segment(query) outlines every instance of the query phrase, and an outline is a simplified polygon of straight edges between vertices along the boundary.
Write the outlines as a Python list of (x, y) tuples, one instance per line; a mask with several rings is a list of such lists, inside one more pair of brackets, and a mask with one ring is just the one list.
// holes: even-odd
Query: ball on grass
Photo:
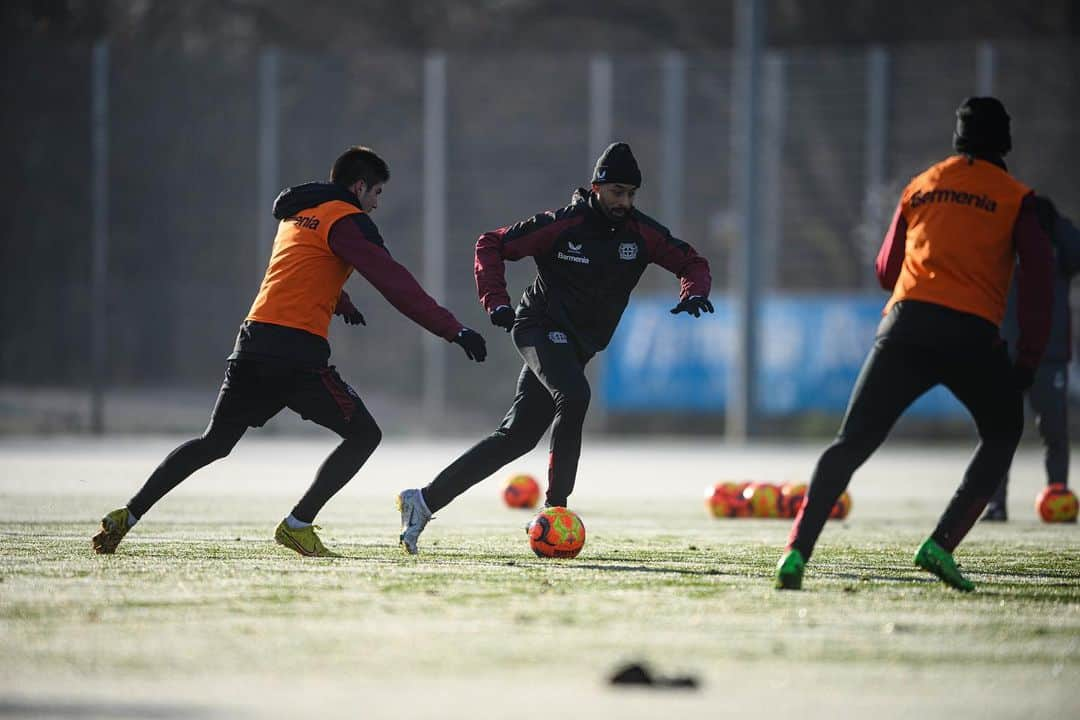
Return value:
[(1049, 523), (1076, 522), (1078, 514), (1078, 502), (1077, 497), (1066, 485), (1059, 483), (1047, 485), (1038, 495), (1035, 502), (1035, 510), (1043, 521)]
[(548, 507), (540, 511), (530, 522), (526, 528), (530, 546), (538, 557), (555, 558), (575, 558), (583, 548), (586, 536), (585, 526), (578, 515), (564, 507)]
[(774, 484), (762, 482), (751, 483), (744, 489), (742, 494), (749, 507), (751, 516), (761, 518), (775, 518), (780, 516), (780, 489)]
[(540, 488), (535, 478), (527, 473), (511, 476), (506, 482), (503, 489), (503, 499), (508, 507), (521, 509), (531, 509), (537, 506), (540, 496)]

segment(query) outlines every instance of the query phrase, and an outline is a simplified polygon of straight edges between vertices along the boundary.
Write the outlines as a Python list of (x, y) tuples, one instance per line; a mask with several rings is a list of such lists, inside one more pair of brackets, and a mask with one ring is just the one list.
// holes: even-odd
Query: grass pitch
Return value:
[[(799, 593), (772, 590), (772, 572), (788, 530), (788, 521), (708, 519), (698, 499), (663, 496), (606, 500), (585, 493), (578, 507), (589, 533), (584, 553), (575, 560), (539, 560), (530, 553), (522, 527), (531, 515), (499, 506), (494, 482), (487, 482), (439, 515), (423, 536), (421, 557), (408, 557), (396, 545), (397, 519), (390, 495), (336, 497), (320, 519), (326, 544), (348, 556), (341, 559), (304, 559), (272, 542), (272, 531), (292, 496), (222, 496), (199, 486), (168, 498), (126, 538), (115, 556), (95, 556), (88, 545), (98, 517), (123, 498), (22, 489), (0, 495), (0, 641), (9, 660), (0, 678), (0, 717), (268, 717), (272, 716), (502, 718), (555, 710), (577, 717), (786, 717), (1071, 717), (1080, 712), (1080, 535), (1075, 526), (1044, 526), (1028, 515), (1004, 526), (979, 526), (957, 555), (978, 591), (960, 595), (911, 565), (911, 555), (932, 527), (942, 502), (914, 498), (895, 513), (869, 493), (860, 515), (860, 483), (852, 486), (855, 510), (845, 523), (830, 522)], [(605, 680), (622, 661), (644, 661), (661, 674), (693, 674), (702, 682), (698, 691), (612, 689)]]

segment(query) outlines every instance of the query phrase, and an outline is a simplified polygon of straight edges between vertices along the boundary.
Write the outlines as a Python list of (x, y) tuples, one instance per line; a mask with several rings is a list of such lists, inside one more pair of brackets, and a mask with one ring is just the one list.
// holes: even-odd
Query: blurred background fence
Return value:
[[(493, 428), (511, 400), (519, 361), (506, 337), (488, 324), (474, 293), (472, 248), (478, 233), (566, 203), (573, 189), (586, 183), (598, 150), (616, 138), (631, 143), (645, 176), (637, 204), (709, 257), (719, 300), (739, 286), (740, 209), (737, 188), (745, 131), (737, 121), (741, 99), (734, 48), (567, 50), (299, 49), (264, 43), (192, 42), (149, 43), (130, 35), (90, 41), (44, 35), (31, 42), (13, 42), (2, 50), (0, 130), (7, 151), (0, 178), (9, 209), (0, 237), (3, 276), (0, 354), (0, 432), (84, 431), (94, 423), (95, 316), (102, 320), (100, 422), (109, 431), (197, 430), (206, 422), (236, 332), (262, 277), (275, 229), (269, 208), (280, 187), (325, 177), (334, 158), (349, 144), (369, 144), (388, 160), (393, 175), (374, 217), (392, 252), (460, 319), (487, 335), (491, 358), (479, 367), (400, 316), (359, 277), (346, 286), (369, 321), (365, 329), (332, 324), (333, 360), (388, 431), (446, 433)], [(1012, 171), (1080, 221), (1079, 47), (1067, 37), (765, 47), (759, 77), (756, 246), (760, 253), (760, 292), (777, 307), (815, 298), (849, 310), (854, 340), (802, 315), (763, 319), (790, 328), (762, 335), (762, 357), (784, 355), (796, 376), (805, 359), (848, 342), (839, 381), (843, 396), (870, 342), (876, 309), (885, 300), (873, 277), (873, 260), (899, 191), (910, 177), (949, 153), (955, 106), (968, 94), (1001, 96), (1013, 117)], [(722, 427), (726, 394), (679, 403), (677, 388), (641, 393), (642, 377), (626, 373), (632, 353), (654, 379), (668, 373), (678, 382), (679, 359), (640, 361), (655, 324), (637, 322), (653, 308), (676, 299), (677, 281), (655, 268), (646, 274), (613, 349), (595, 361), (593, 430), (625, 431), (680, 425), (690, 413), (707, 427)], [(765, 376), (758, 398), (766, 428), (795, 433), (832, 430), (843, 400), (777, 400), (777, 387), (811, 378)], [(728, 356), (737, 340), (727, 312), (671, 336), (691, 352)], [(726, 388), (730, 363), (706, 361), (686, 376)], [(509, 265), (508, 281), (515, 298), (535, 274), (529, 260)], [(926, 416), (949, 419), (956, 410), (943, 401)], [(271, 426), (295, 431), (300, 424), (284, 419)]]

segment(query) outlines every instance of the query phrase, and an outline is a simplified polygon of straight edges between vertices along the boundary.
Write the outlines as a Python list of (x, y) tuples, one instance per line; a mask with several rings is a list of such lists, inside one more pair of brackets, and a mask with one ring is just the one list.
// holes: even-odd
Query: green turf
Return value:
[[(0, 689), (27, 713), (45, 699), (138, 711), (142, 700), (217, 711), (231, 703), (254, 716), (294, 696), (297, 683), (312, 689), (303, 704), (348, 717), (361, 697), (380, 716), (496, 717), (561, 691), (587, 716), (601, 717), (623, 702), (619, 715), (633, 717), (675, 711), (685, 717), (727, 713), (783, 716), (789, 709), (823, 717), (844, 708), (883, 707), (878, 716), (950, 717), (969, 710), (985, 717), (1067, 716), (1080, 710), (1080, 531), (1022, 522), (978, 529), (956, 555), (978, 591), (960, 595), (912, 565), (912, 555), (934, 518), (831, 523), (808, 569), (802, 593), (772, 590), (772, 574), (788, 528), (787, 521), (715, 520), (675, 503), (624, 504), (582, 511), (590, 536), (577, 560), (540, 560), (530, 554), (522, 527), (530, 515), (474, 500), (439, 515), (422, 538), (420, 557), (407, 557), (396, 545), (396, 513), (366, 500), (342, 499), (325, 513), (323, 539), (345, 559), (304, 559), (272, 543), (276, 503), (240, 498), (176, 498), (133, 530), (114, 556), (94, 556), (88, 546), (94, 518), (111, 506), (98, 498), (0, 497), (0, 639), (10, 661)], [(632, 703), (602, 683), (619, 661), (643, 659), (663, 673), (695, 673), (704, 684), (698, 693), (638, 694)], [(231, 682), (264, 689), (238, 696), (229, 692)], [(414, 691), (419, 705), (397, 706)], [(464, 701), (489, 694), (479, 708)]]

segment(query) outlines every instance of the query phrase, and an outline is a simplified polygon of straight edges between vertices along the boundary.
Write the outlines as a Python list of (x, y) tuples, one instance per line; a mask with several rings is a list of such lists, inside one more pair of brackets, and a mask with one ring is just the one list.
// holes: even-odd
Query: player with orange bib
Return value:
[[(830, 511), (856, 471), (884, 441), (896, 420), (915, 399), (936, 385), (945, 385), (973, 415), (980, 442), (959, 486), (933, 532), (918, 550), (914, 563), (958, 590), (971, 591), (975, 586), (958, 571), (952, 553), (972, 527), (1010, 465), (1023, 428), (1022, 393), (1031, 384), (1049, 335), (1052, 270), (1050, 244), (1038, 221), (1033, 192), (1009, 174), (1002, 156), (1011, 150), (1010, 118), (996, 98), (978, 97), (966, 99), (958, 109), (954, 142), (955, 154), (915, 177), (904, 191), (878, 257), (875, 271), (883, 288), (891, 292), (874, 344), (857, 379), (837, 437), (817, 462), (804, 503), (796, 515), (786, 550), (777, 566), (776, 587), (783, 589), (801, 589), (804, 570)], [(1015, 362), (1011, 360), (999, 332), (1016, 259), (1019, 263), (1017, 284), (1020, 331)]]
[(179, 446), (162, 462), (128, 504), (106, 515), (91, 544), (97, 553), (113, 553), (125, 534), (155, 503), (195, 471), (228, 455), (249, 427), (260, 427), (287, 406), (302, 417), (338, 433), (343, 439), (318, 470), (313, 484), (275, 531), (275, 541), (305, 556), (335, 556), (316, 535), (313, 520), (324, 504), (352, 478), (380, 443), (382, 433), (360, 398), (329, 363), (330, 347), (327, 339), (332, 315), (340, 315), (349, 325), (367, 324), (342, 287), (355, 269), (402, 313), (434, 334), (461, 345), (469, 358), (482, 363), (487, 353), (483, 337), (464, 326), (425, 292), (408, 270), (393, 259), (371, 217), (390, 174), (386, 163), (368, 147), (350, 147), (333, 165), (329, 183), (308, 183), (284, 190), (275, 201), (273, 211), (279, 225), (266, 275), (238, 335), (209, 425), (203, 435)]

